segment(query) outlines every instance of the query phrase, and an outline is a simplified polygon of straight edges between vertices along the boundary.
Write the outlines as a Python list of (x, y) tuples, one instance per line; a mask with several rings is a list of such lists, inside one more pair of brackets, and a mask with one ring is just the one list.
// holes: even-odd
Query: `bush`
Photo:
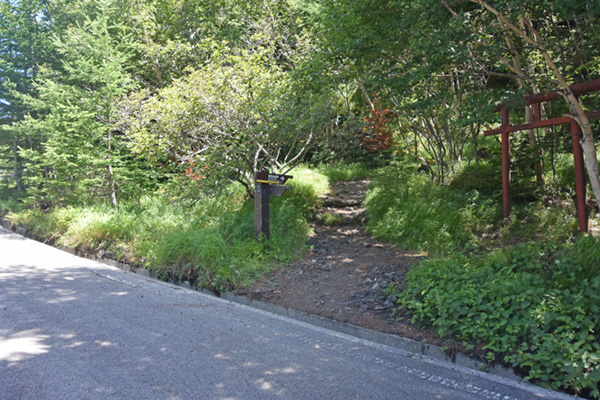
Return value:
[(594, 337), (600, 326), (600, 277), (581, 279), (581, 273), (586, 267), (567, 255), (577, 251), (577, 245), (570, 253), (555, 242), (523, 244), (482, 256), (467, 257), (459, 254), (425, 261), (407, 274), (404, 290), (397, 294), (400, 304), (412, 312), (414, 322), (433, 327), (443, 336), (453, 336), (469, 344), (482, 343), (490, 361), (498, 358), (525, 372), (527, 378), (554, 389), (566, 389), (600, 398), (598, 383), (600, 379), (600, 342)]

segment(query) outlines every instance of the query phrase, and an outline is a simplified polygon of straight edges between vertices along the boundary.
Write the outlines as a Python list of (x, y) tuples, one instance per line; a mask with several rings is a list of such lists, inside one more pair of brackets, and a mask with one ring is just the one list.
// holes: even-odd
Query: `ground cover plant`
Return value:
[(498, 361), (516, 368), (532, 381), (556, 389), (561, 389), (597, 398), (600, 394), (600, 342), (597, 337), (600, 322), (600, 280), (597, 256), (600, 252), (600, 245), (592, 236), (578, 238), (573, 246), (565, 246), (553, 241), (541, 243), (529, 242), (477, 256), (456, 254), (426, 261), (407, 274), (405, 287), (397, 292), (400, 305), (412, 313), (413, 321), (435, 328), (443, 337), (453, 336), (467, 346), (482, 346), (490, 362)]

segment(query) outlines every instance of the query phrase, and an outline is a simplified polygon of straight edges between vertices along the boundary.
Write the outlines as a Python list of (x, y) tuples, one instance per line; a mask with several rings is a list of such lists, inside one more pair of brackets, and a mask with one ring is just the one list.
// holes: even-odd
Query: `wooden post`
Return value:
[(254, 201), (254, 215), (255, 221), (254, 234), (258, 241), (263, 233), (266, 239), (270, 239), (270, 209), (269, 200), (270, 196), (282, 196), (291, 186), (280, 185), (294, 177), (287, 175), (271, 174), (267, 171), (255, 171), (254, 178), (255, 182)]
[(269, 197), (270, 188), (268, 183), (264, 183), (256, 182), (258, 171), (255, 174), (254, 210), (255, 220), (255, 230), (254, 228), (255, 238), (258, 240), (263, 233), (268, 240), (270, 237), (270, 220)]
[(580, 143), (582, 136), (581, 129), (578, 123), (574, 119), (571, 123), (571, 131), (573, 148), (574, 164), (575, 168), (576, 192), (579, 227), (579, 232), (588, 232), (588, 217), (587, 212), (586, 189), (585, 172), (582, 147)]
[(511, 178), (510, 173), (510, 149), (509, 112), (506, 108), (502, 108), (502, 130), (501, 134), (502, 154), (502, 178), (503, 200), (503, 218), (509, 218), (511, 211), (511, 193), (510, 182)]
[(537, 122), (541, 121), (541, 104), (539, 103), (535, 103), (534, 106), (534, 121)]

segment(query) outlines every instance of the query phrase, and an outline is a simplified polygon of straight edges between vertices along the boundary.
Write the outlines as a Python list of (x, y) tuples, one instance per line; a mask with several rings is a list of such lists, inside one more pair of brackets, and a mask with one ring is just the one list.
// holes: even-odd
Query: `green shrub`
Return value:
[(412, 312), (414, 322), (433, 327), (443, 336), (453, 336), (467, 343), (480, 343), (488, 353), (488, 360), (499, 359), (525, 371), (527, 378), (555, 389), (567, 389), (579, 393), (588, 393), (599, 399), (598, 384), (600, 377), (600, 345), (595, 335), (600, 327), (600, 277), (585, 279), (579, 278), (582, 267), (567, 256), (564, 248), (555, 243), (529, 243), (481, 256), (467, 257), (459, 254), (425, 261), (407, 274), (404, 290), (398, 293), (399, 304)]

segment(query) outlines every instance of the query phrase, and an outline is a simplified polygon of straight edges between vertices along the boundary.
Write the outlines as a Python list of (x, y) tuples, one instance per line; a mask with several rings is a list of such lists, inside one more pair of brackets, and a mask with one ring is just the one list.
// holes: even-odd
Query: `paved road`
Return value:
[(0, 228), (0, 399), (137, 399), (415, 399), (557, 399), (570, 397), (460, 368), (415, 358), (396, 349), (361, 340), (146, 278), (68, 254), (9, 232)]

